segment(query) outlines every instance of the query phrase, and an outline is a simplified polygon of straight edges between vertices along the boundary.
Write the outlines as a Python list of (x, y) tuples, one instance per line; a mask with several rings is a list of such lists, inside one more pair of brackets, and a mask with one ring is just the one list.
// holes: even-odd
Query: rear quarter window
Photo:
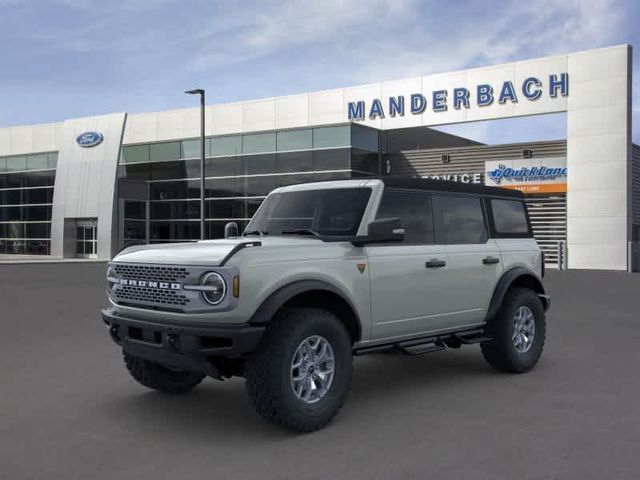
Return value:
[(491, 208), (493, 215), (493, 221), (496, 233), (504, 236), (513, 235), (521, 236), (529, 234), (529, 229), (524, 202), (515, 200), (491, 199)]

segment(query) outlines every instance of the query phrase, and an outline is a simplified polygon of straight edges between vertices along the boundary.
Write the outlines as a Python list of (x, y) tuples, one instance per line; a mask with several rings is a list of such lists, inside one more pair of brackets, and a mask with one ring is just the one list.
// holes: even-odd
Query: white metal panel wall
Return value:
[(628, 270), (628, 242), (630, 230), (630, 204), (628, 196), (631, 157), (631, 100), (630, 96), (631, 80), (631, 48), (626, 46), (598, 50), (568, 55), (568, 70), (571, 82), (567, 108), (567, 139), (568, 195), (567, 199), (568, 259), (568, 268), (580, 268)]
[[(58, 146), (58, 160), (54, 191), (52, 217), (51, 252), (52, 256), (63, 257), (64, 220), (70, 218), (98, 218), (98, 258), (111, 259), (111, 248), (115, 229), (112, 223), (114, 219), (114, 199), (118, 159), (126, 114), (116, 114), (70, 120), (64, 122), (61, 139)], [(78, 135), (88, 131), (102, 132), (104, 139), (99, 145), (88, 148), (80, 147), (75, 140)]]
[(47, 124), (0, 128), (0, 156), (4, 156), (26, 154), (58, 150), (58, 141), (61, 135), (62, 123), (51, 123)]

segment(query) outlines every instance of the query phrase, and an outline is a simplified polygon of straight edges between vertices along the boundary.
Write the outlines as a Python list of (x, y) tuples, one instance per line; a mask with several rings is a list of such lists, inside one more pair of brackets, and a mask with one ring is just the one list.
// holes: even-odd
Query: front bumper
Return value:
[(108, 327), (112, 339), (129, 354), (166, 366), (192, 372), (210, 375), (215, 377), (219, 376), (215, 364), (215, 360), (241, 358), (255, 350), (266, 327), (247, 324), (233, 325), (218, 324), (209, 326), (198, 325), (194, 326), (159, 323), (140, 320), (119, 315), (112, 307), (102, 310), (102, 319)]

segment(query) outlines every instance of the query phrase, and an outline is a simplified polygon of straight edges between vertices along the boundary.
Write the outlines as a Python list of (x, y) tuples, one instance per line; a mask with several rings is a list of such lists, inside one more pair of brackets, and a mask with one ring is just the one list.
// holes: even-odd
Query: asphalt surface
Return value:
[(640, 275), (608, 272), (549, 272), (546, 284), (554, 299), (548, 322), (548, 343), (539, 366), (528, 374), (514, 376), (493, 371), (484, 361), (477, 346), (414, 357), (385, 354), (356, 358), (352, 391), (340, 415), (326, 430), (306, 435), (294, 434), (266, 424), (253, 412), (241, 378), (222, 383), (209, 380), (188, 396), (167, 396), (146, 390), (130, 379), (98, 315), (104, 300), (103, 264), (56, 264), (48, 265), (0, 265), (0, 479), (8, 479), (343, 479), (606, 479), (638, 478), (640, 467), (640, 314)]

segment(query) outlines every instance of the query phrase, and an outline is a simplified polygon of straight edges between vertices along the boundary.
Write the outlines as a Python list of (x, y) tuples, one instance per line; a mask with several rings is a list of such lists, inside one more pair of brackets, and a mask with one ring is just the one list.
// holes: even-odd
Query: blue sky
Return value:
[[(0, 126), (50, 122), (81, 116), (122, 111), (134, 113), (192, 106), (195, 101), (181, 92), (188, 88), (201, 87), (206, 89), (209, 104), (277, 96), (486, 65), (624, 43), (637, 44), (633, 61), (639, 70), (640, 32), (640, 2), (632, 0), (453, 1), (383, 0), (254, 1), (179, 0), (0, 0)], [(446, 129), (490, 143), (565, 137), (566, 120), (563, 114), (522, 119), (471, 124)], [(640, 100), (634, 108), (634, 141), (640, 142)], [(640, 73), (634, 82), (635, 98), (640, 99)]]

